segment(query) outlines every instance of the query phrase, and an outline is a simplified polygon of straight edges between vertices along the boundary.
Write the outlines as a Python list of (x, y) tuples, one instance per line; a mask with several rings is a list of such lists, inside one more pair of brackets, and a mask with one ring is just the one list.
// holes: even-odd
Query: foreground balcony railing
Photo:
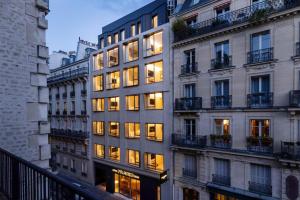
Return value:
[(232, 97), (231, 95), (227, 95), (225, 96), (215, 96), (211, 97), (211, 107), (215, 109), (230, 108), (232, 105)]
[(248, 107), (253, 108), (268, 108), (273, 106), (273, 93), (268, 93), (264, 92), (266, 93), (258, 93), (248, 94), (247, 97), (247, 101)]
[(230, 135), (222, 135), (212, 134), (211, 136), (210, 134), (211, 145), (212, 147), (217, 148), (227, 149), (231, 149), (232, 145), (232, 136)]
[(200, 110), (202, 107), (202, 98), (200, 97), (194, 97), (192, 98), (184, 98), (176, 99), (175, 102), (175, 110), (178, 111), (185, 111)]
[(263, 184), (250, 181), (249, 182), (249, 191), (252, 192), (265, 195), (270, 195), (271, 197), (272, 193), (272, 186), (269, 184)]
[(189, 136), (182, 134), (172, 134), (172, 144), (184, 147), (197, 148), (202, 148), (206, 147), (207, 139), (207, 137), (205, 136)]
[(265, 48), (267, 49), (262, 49), (249, 52), (248, 51), (247, 58), (247, 64), (253, 64), (263, 62), (268, 62), (273, 60), (274, 59), (273, 54), (273, 48)]
[(44, 169), (38, 167), (29, 162), (22, 159), (0, 148), (0, 192), (4, 194), (9, 200), (29, 200), (33, 199), (42, 200), (50, 199), (55, 200), (93, 200), (100, 199), (95, 197), (90, 193), (84, 191), (80, 189), (72, 184)]
[(300, 107), (300, 90), (292, 90), (294, 91), (290, 91), (289, 98), (289, 102), (291, 107)]
[(296, 160), (300, 160), (300, 142), (281, 142), (281, 150), (280, 157), (284, 159)]
[(71, 70), (71, 71), (56, 75), (56, 76), (49, 77), (47, 80), (48, 84), (55, 83), (55, 82), (59, 82), (67, 80), (69, 80), (80, 77), (88, 76), (88, 68), (86, 67), (82, 67), (84, 68), (74, 69), (76, 70)]
[(88, 138), (89, 137), (88, 132), (78, 131), (71, 130), (67, 129), (69, 130), (59, 129), (51, 129), (51, 131), (50, 135), (53, 136), (69, 138), (79, 139), (84, 140)]
[(85, 90), (81, 90), (81, 95), (82, 97), (86, 97), (87, 95), (87, 90), (83, 89)]
[(186, 64), (181, 66), (181, 74), (179, 75), (185, 75), (195, 73), (199, 72), (198, 71), (198, 63), (193, 63), (189, 64)]
[(296, 45), (296, 55), (294, 56), (300, 56), (300, 42), (297, 42)]
[(221, 17), (215, 17), (208, 20), (197, 23), (192, 26), (188, 28), (188, 31), (179, 31), (175, 33), (175, 42), (176, 42), (193, 37), (203, 35), (211, 32), (216, 31), (233, 26), (247, 22), (253, 22), (265, 19), (272, 14), (296, 7), (300, 5), (300, 1), (296, 0), (283, 1), (279, 0), (275, 0), (271, 5), (268, 1), (264, 1), (260, 3), (256, 3), (250, 6), (235, 10), (227, 13)]
[(196, 168), (194, 169), (187, 169), (183, 168), (182, 170), (182, 174), (184, 177), (197, 178), (197, 169)]
[(211, 69), (214, 70), (224, 69), (232, 67), (232, 56), (227, 56), (222, 59), (218, 58), (214, 59), (211, 60)]
[(231, 181), (230, 176), (226, 176), (215, 174), (213, 174), (212, 177), (212, 182), (216, 184), (225, 186), (229, 186), (231, 185)]
[(70, 97), (73, 98), (75, 97), (75, 91), (71, 91), (70, 93)]
[(255, 137), (251, 136), (247, 138), (247, 147), (248, 151), (262, 153), (273, 153), (273, 139), (269, 137)]

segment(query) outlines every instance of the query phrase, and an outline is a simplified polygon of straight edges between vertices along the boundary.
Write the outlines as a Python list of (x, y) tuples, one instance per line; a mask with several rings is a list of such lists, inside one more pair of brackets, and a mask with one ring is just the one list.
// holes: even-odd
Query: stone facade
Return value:
[[(1, 44), (0, 51), (0, 114), (1, 121), (0, 126), (0, 147), (11, 152), (44, 168), (49, 168), (50, 148), (48, 141), (48, 135), (50, 128), (47, 118), (48, 90), (46, 80), (49, 70), (46, 61), (48, 57), (48, 50), (45, 37), (47, 20), (45, 18), (48, 12), (48, 7), (49, 3), (47, 1), (29, 0), (14, 0), (12, 1), (0, 0), (0, 22), (1, 26), (0, 31), (0, 40)], [(43, 21), (43, 24), (38, 22)]]

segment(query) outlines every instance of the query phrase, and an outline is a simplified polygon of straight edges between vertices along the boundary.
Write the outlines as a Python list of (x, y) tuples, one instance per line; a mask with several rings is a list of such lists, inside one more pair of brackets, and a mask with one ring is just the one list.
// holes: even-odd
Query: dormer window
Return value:
[(197, 23), (197, 16), (194, 16), (190, 17), (185, 20), (187, 25), (190, 26), (192, 26)]
[(229, 11), (230, 13), (230, 4), (227, 4), (216, 8), (215, 11), (216, 9), (216, 17), (220, 20), (227, 20), (228, 16)]
[(191, 6), (195, 5), (195, 4), (199, 3), (200, 0), (192, 0), (191, 2)]

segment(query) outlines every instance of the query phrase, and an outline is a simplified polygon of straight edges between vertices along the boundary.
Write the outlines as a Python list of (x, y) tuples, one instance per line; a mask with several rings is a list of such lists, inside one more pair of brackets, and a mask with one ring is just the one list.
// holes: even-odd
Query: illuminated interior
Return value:
[(158, 27), (158, 16), (156, 15), (152, 17), (152, 28), (154, 28)]
[(120, 34), (116, 33), (114, 35), (114, 42), (117, 43), (119, 42), (119, 35)]
[(139, 49), (138, 45), (138, 41), (134, 41), (129, 43), (128, 43), (123, 46), (124, 58), (124, 62), (129, 62), (133, 61), (138, 60), (139, 57), (138, 53)]
[(151, 56), (156, 55), (162, 53), (163, 49), (162, 32), (159, 32), (155, 33), (146, 37), (145, 36), (144, 43), (145, 43), (144, 48), (145, 55), (143, 56)]
[(270, 137), (270, 121), (266, 119), (262, 119), (264, 120), (250, 120), (251, 130), (251, 136), (256, 137)]
[(139, 70), (137, 65), (136, 67), (128, 68), (123, 70), (123, 83), (124, 87), (126, 87), (135, 86), (139, 84)]
[(94, 144), (95, 151), (96, 157), (100, 158), (104, 158), (105, 154), (105, 150), (104, 145), (98, 144)]
[(100, 98), (96, 99), (93, 99), (92, 102), (92, 108), (93, 112), (103, 112), (104, 110), (104, 98)]
[(135, 25), (131, 25), (131, 36), (135, 36), (136, 34), (136, 29)]
[(119, 111), (120, 109), (120, 98), (118, 97), (110, 97), (108, 100), (108, 110), (111, 111)]
[(103, 89), (103, 75), (97, 75), (99, 76), (94, 76), (93, 79), (93, 91), (102, 91)]
[(139, 138), (140, 136), (140, 123), (125, 123), (125, 137), (130, 138)]
[(113, 71), (115, 72), (111, 72), (107, 73), (106, 78), (106, 88), (109, 89), (116, 89), (120, 87), (120, 71)]
[(163, 155), (149, 153), (145, 153), (145, 167), (151, 170), (158, 171), (160, 172), (164, 170), (164, 159)]
[(92, 125), (93, 129), (93, 134), (100, 135), (104, 135), (104, 122), (102, 121), (94, 121)]
[(132, 165), (139, 166), (140, 164), (140, 152), (136, 150), (132, 150), (128, 149), (127, 152), (128, 159), (128, 163)]
[(145, 127), (146, 131), (146, 135), (147, 139), (157, 141), (163, 141), (163, 124), (153, 124), (148, 123)]
[(107, 53), (108, 67), (110, 67), (117, 66), (119, 63), (119, 49), (120, 48), (116, 47), (112, 49), (107, 51)]
[(100, 53), (95, 56), (94, 57), (94, 71), (103, 69), (104, 65), (103, 58), (103, 53)]
[(160, 92), (156, 92), (158, 93), (153, 93), (145, 94), (145, 109), (163, 109), (163, 94)]
[(131, 96), (126, 96), (126, 110), (131, 111), (138, 111), (139, 109), (139, 95), (133, 95)]
[(120, 161), (120, 149), (121, 148), (117, 147), (110, 146), (109, 149), (109, 158), (116, 161)]
[(163, 81), (163, 62), (161, 61), (153, 63), (146, 64), (146, 83), (149, 84)]
[(226, 119), (215, 119), (215, 131), (217, 135), (230, 135), (230, 120)]
[(118, 137), (120, 132), (119, 122), (109, 122), (109, 135), (111, 136)]
[(222, 194), (216, 193), (213, 195), (213, 200), (238, 200), (236, 198), (227, 196)]
[(107, 38), (107, 45), (111, 45), (112, 43), (112, 38), (113, 37), (109, 36)]
[(121, 174), (115, 173), (114, 175), (115, 193), (119, 193), (133, 200), (140, 200), (140, 182), (139, 177), (134, 177), (126, 176)]

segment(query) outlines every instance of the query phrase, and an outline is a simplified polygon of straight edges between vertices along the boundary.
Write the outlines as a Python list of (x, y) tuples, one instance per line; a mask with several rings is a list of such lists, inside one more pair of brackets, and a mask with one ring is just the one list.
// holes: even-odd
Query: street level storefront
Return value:
[(102, 189), (111, 193), (118, 193), (128, 198), (135, 200), (161, 200), (161, 191), (160, 186), (162, 183), (162, 178), (164, 182), (167, 178), (167, 174), (163, 174), (160, 179), (157, 179), (139, 174), (135, 172), (130, 171), (123, 169), (115, 168), (111, 166), (98, 163), (95, 163), (95, 183), (97, 187)]

